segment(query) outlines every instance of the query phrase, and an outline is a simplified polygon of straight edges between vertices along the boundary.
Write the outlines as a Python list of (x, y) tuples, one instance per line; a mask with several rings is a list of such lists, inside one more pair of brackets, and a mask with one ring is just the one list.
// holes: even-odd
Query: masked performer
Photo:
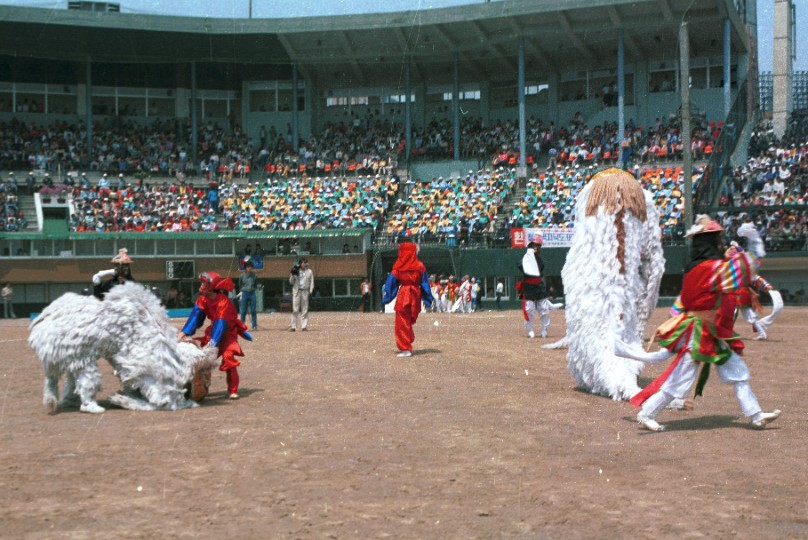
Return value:
[[(243, 322), (239, 318), (233, 303), (227, 294), (233, 291), (234, 285), (230, 278), (222, 278), (217, 272), (206, 272), (200, 275), (200, 294), (185, 325), (178, 334), (178, 339), (182, 340), (193, 335), (196, 330), (201, 327), (207, 317), (211, 322), (203, 336), (197, 339), (201, 346), (217, 347), (221, 358), (219, 370), (226, 372), (229, 399), (238, 399), (239, 377), (237, 368), (241, 362), (235, 358), (244, 355), (238, 341), (239, 335), (252, 342), (252, 338)], [(201, 371), (192, 384), (192, 398), (196, 401), (201, 401), (207, 394), (211, 375), (209, 370), (205, 373)]]
[(763, 412), (751, 388), (749, 369), (735, 350), (741, 350), (739, 337), (732, 330), (737, 290), (753, 282), (757, 274), (757, 259), (750, 252), (739, 252), (726, 259), (723, 238), (723, 227), (706, 215), (700, 215), (685, 235), (692, 238), (691, 259), (685, 270), (680, 298), (684, 311), (661, 325), (655, 333), (664, 348), (655, 353), (646, 353), (636, 346), (628, 346), (618, 340), (616, 344), (616, 354), (646, 362), (660, 362), (675, 354), (675, 359), (663, 374), (631, 399), (631, 403), (640, 408), (637, 419), (644, 428), (654, 431), (661, 431), (665, 428), (656, 421), (656, 417), (675, 398), (685, 398), (698, 377), (695, 395), (700, 396), (709, 374), (710, 366), (714, 364), (722, 382), (733, 385), (743, 414), (751, 419), (753, 427), (761, 429), (779, 417), (781, 411)]
[[(113, 286), (130, 281), (135, 281), (132, 275), (130, 266), (133, 261), (129, 256), (127, 248), (121, 248), (118, 253), (111, 261), (114, 265), (114, 269), (103, 270), (93, 275), (92, 279), (93, 287), (93, 295), (102, 300), (104, 296)], [(109, 278), (105, 282), (104, 278)]]
[(422, 308), (422, 302), (428, 307), (432, 305), (433, 299), (431, 292), (429, 278), (424, 265), (417, 257), (418, 246), (410, 242), (404, 242), (399, 245), (398, 257), (386, 282), (383, 303), (387, 304), (395, 298), (395, 334), (397, 346), (400, 351), (397, 356), (402, 357), (412, 356), (412, 344), (415, 338), (413, 327)]

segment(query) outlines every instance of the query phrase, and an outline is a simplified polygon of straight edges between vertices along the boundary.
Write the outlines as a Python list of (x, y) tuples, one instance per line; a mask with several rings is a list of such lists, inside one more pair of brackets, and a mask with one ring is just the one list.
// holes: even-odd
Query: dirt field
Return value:
[[(199, 408), (178, 412), (136, 412), (114, 409), (95, 416), (68, 409), (49, 416), (42, 405), (42, 370), (26, 343), (27, 321), (0, 321), (5, 367), (1, 383), (0, 538), (47, 538), (422, 538), (808, 538), (808, 417), (805, 410), (807, 309), (786, 308), (770, 331), (770, 342), (747, 341), (746, 358), (752, 372), (752, 383), (764, 409), (781, 408), (784, 415), (766, 431), (754, 431), (740, 415), (732, 390), (713, 377), (692, 412), (665, 411), (660, 418), (669, 431), (656, 434), (638, 429), (631, 405), (576, 391), (566, 367), (566, 352), (541, 350), (542, 339), (526, 339), (517, 312), (486, 312), (467, 315), (423, 315), (416, 326), (415, 356), (396, 359), (390, 314), (312, 313), (310, 333), (287, 333), (287, 314), (261, 315), (255, 342), (245, 344), (240, 401), (226, 400), (224, 373), (215, 373), (212, 398)], [(117, 381), (105, 364), (101, 400), (117, 390)], [(552, 339), (563, 335), (563, 313), (553, 313)], [(661, 371), (663, 365), (643, 372), (642, 385)], [(653, 324), (663, 321), (664, 312), (658, 309)]]

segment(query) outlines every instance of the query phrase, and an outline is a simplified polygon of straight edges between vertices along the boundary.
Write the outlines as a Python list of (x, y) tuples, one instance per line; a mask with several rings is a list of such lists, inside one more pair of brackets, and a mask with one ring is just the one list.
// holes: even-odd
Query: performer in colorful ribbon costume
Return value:
[[(222, 360), (219, 370), (226, 372), (228, 391), (230, 399), (238, 399), (239, 377), (237, 368), (241, 362), (234, 357), (244, 355), (238, 341), (239, 335), (252, 342), (252, 337), (239, 317), (234, 305), (226, 293), (234, 291), (234, 284), (230, 278), (224, 278), (215, 272), (205, 272), (199, 276), (201, 283), (199, 290), (200, 294), (186, 323), (177, 336), (180, 341), (193, 334), (204, 323), (206, 316), (212, 323), (206, 328), (204, 336), (195, 339), (203, 346), (217, 347)], [(192, 398), (196, 401), (202, 401), (207, 394), (211, 375), (209, 370), (201, 374), (192, 381)]]
[[(748, 286), (739, 287), (735, 294), (736, 309), (746, 322), (751, 325), (757, 334), (754, 339), (759, 340), (766, 340), (768, 336), (767, 331), (783, 308), (783, 302), (781, 294), (767, 281), (762, 276), (757, 275)], [(737, 235), (746, 238), (747, 250), (752, 252), (759, 260), (767, 255), (762, 239), (752, 223), (747, 221), (738, 228)], [(772, 312), (763, 317), (764, 309), (759, 300), (759, 295), (768, 293), (772, 301)], [(730, 258), (744, 250), (739, 244), (733, 241), (725, 254)], [(670, 310), (671, 316), (676, 316), (684, 311), (681, 299), (677, 298)], [(736, 352), (740, 354), (743, 348), (742, 343)]]
[(649, 363), (662, 362), (675, 353), (674, 360), (663, 374), (631, 399), (631, 403), (640, 409), (637, 419), (644, 428), (654, 431), (661, 431), (665, 428), (654, 420), (673, 399), (686, 397), (697, 377), (696, 396), (700, 396), (709, 374), (710, 365), (714, 364), (722, 382), (733, 385), (743, 414), (751, 418), (753, 427), (761, 429), (779, 417), (781, 411), (763, 412), (749, 384), (750, 376), (749, 369), (736, 351), (741, 350), (739, 337), (732, 330), (735, 306), (735, 294), (740, 287), (748, 286), (756, 277), (757, 259), (750, 252), (739, 252), (726, 259), (723, 241), (723, 227), (706, 215), (700, 215), (685, 236), (692, 237), (691, 260), (686, 269), (680, 296), (684, 311), (661, 325), (655, 333), (664, 349), (654, 353), (646, 353), (635, 344), (631, 345), (617, 339), (615, 346), (615, 354)]
[(387, 304), (396, 298), (395, 311), (395, 334), (397, 346), (400, 351), (397, 356), (402, 357), (408, 357), (412, 355), (412, 344), (415, 338), (413, 327), (422, 308), (422, 301), (427, 307), (431, 306), (433, 299), (431, 292), (429, 278), (424, 265), (417, 257), (418, 246), (410, 242), (404, 242), (399, 245), (398, 257), (386, 282), (383, 303)]

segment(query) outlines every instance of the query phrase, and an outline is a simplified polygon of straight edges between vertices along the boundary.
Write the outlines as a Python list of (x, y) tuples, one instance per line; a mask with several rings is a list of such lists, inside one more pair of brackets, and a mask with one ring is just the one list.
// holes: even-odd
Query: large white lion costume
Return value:
[[(101, 387), (102, 377), (98, 368), (98, 358), (108, 359), (121, 382), (122, 390), (109, 398), (112, 403), (121, 407), (134, 410), (177, 409), (192, 407), (197, 404), (186, 397), (186, 387), (196, 371), (216, 365), (216, 348), (200, 349), (195, 344), (177, 342), (176, 331), (156, 296), (139, 283), (127, 282), (111, 289), (102, 301), (90, 296), (66, 293), (50, 304), (30, 325), (29, 344), (38, 356), (45, 373), (44, 404), (53, 412), (59, 404), (70, 405), (80, 401), (80, 411), (98, 413), (105, 411), (94, 399)], [(58, 383), (63, 374), (65, 379), (62, 401), (59, 402)]]
[(568, 367), (578, 387), (597, 394), (607, 395), (616, 400), (628, 399), (640, 390), (636, 380), (644, 364), (614, 355), (615, 335), (628, 343), (642, 342), (646, 324), (658, 300), (659, 285), (664, 272), (665, 261), (662, 248), (658, 214), (651, 197), (629, 173), (613, 168), (597, 173), (579, 194), (576, 203), (573, 239), (562, 273), (565, 294), (568, 354)]

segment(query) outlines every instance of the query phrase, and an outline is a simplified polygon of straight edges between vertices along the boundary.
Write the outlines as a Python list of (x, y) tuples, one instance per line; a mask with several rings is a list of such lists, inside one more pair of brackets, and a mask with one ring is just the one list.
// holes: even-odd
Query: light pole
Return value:
[(689, 43), (687, 23), (682, 21), (679, 30), (680, 67), (681, 115), (682, 119), (683, 169), (684, 176), (683, 180), (684, 194), (684, 226), (685, 230), (689, 229), (693, 222), (692, 177), (691, 132), (691, 110), (689, 86)]

